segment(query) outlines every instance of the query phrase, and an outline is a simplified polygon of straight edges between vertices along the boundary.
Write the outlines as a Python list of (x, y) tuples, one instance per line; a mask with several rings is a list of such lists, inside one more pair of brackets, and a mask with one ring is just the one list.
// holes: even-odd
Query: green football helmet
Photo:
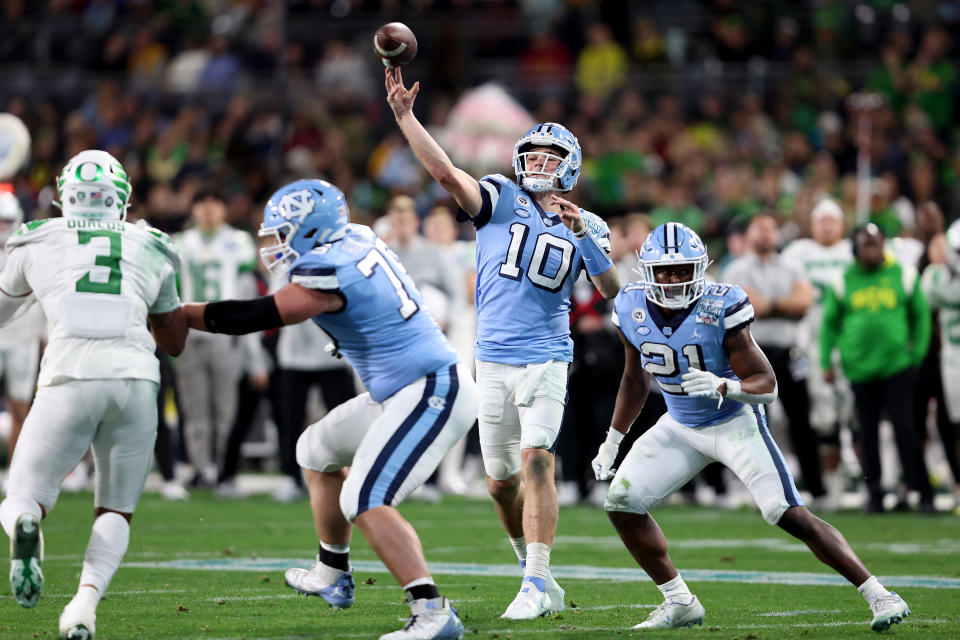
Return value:
[(64, 217), (91, 220), (124, 220), (129, 206), (132, 187), (121, 164), (109, 153), (99, 150), (85, 150), (70, 159), (57, 179), (57, 189), (60, 200), (54, 204), (60, 208)]

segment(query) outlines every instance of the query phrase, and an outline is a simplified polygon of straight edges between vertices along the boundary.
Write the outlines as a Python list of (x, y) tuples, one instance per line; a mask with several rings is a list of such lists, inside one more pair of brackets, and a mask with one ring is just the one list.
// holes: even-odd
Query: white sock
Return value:
[(527, 547), (525, 537), (523, 536), (516, 538), (509, 538), (510, 542), (514, 549), (517, 556), (520, 561), (525, 561), (527, 554)]
[(676, 577), (668, 582), (658, 586), (664, 596), (665, 601), (685, 604), (692, 601), (693, 596), (688, 587), (678, 572)]
[(537, 542), (531, 542), (526, 547), (526, 567), (524, 573), (525, 577), (534, 577), (546, 580), (549, 575), (549, 567), (551, 547), (545, 544)]
[(341, 545), (335, 544), (331, 544), (321, 541), (320, 542), (320, 547), (332, 553), (342, 554), (350, 552), (350, 546), (349, 542)]
[(93, 587), (84, 585), (80, 587), (70, 604), (76, 603), (83, 608), (91, 608), (95, 610), (97, 607), (101, 598), (101, 594)]
[(871, 575), (865, 582), (858, 587), (858, 591), (861, 593), (868, 603), (878, 596), (887, 594), (888, 592), (877, 579), (876, 577)]
[(28, 497), (11, 495), (6, 497), (0, 504), (0, 525), (6, 533), (8, 537), (12, 538), (14, 531), (17, 519), (25, 513), (31, 513), (35, 515), (38, 521), (42, 519), (42, 511), (40, 505), (34, 500)]
[(93, 525), (90, 539), (86, 550), (79, 582), (81, 586), (89, 585), (96, 589), (98, 597), (102, 597), (106, 591), (125, 554), (129, 543), (130, 525), (124, 517), (114, 512), (107, 512), (96, 518)]

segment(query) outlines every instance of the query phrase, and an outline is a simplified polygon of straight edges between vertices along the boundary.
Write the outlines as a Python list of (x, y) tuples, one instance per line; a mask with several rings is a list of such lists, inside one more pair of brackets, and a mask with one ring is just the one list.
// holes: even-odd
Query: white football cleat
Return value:
[(680, 628), (701, 625), (706, 611), (695, 595), (692, 600), (686, 604), (666, 601), (653, 610), (645, 621), (631, 628), (635, 629), (661, 629)]
[(59, 625), (60, 629), (60, 638), (64, 640), (93, 640), (95, 632), (96, 609), (79, 598), (74, 598), (64, 609), (60, 617)]
[(16, 521), (13, 535), (10, 541), (10, 566), (9, 581), (16, 600), (23, 608), (33, 608), (41, 596), (44, 580), (41, 565), (43, 558), (43, 537), (37, 517), (30, 513), (24, 513)]
[(331, 573), (331, 568), (324, 565), (318, 560), (311, 569), (294, 568), (288, 569), (285, 573), (285, 582), (289, 586), (302, 594), (321, 597), (333, 607), (339, 609), (344, 609), (349, 607), (353, 604), (355, 587), (351, 571), (341, 572), (335, 580), (331, 581), (326, 577)]
[(546, 615), (551, 612), (551, 598), (546, 592), (546, 580), (539, 578), (525, 577), (522, 582), (520, 591), (500, 618), (519, 620), (532, 619)]
[(380, 640), (459, 640), (463, 637), (464, 627), (455, 610), (446, 598), (439, 597), (431, 599), (424, 598), (415, 600), (410, 603), (412, 615), (403, 629), (380, 636)]
[(893, 624), (897, 624), (911, 613), (907, 604), (899, 595), (894, 592), (888, 592), (870, 600), (869, 605), (874, 615), (871, 625), (871, 629), (878, 632), (886, 630)]
[(557, 613), (565, 610), (565, 591), (557, 582), (552, 575), (552, 573), (548, 573), (548, 577), (546, 581), (546, 592), (551, 602), (551, 613)]

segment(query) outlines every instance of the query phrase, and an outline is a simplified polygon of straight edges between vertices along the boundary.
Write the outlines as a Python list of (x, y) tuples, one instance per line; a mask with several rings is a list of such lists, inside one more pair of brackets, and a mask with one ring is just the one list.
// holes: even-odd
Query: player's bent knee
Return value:
[(608, 489), (602, 508), (609, 513), (612, 519), (612, 512), (623, 512), (643, 515), (647, 513), (652, 500), (644, 500), (636, 491), (632, 490), (630, 481), (625, 478), (616, 477)]
[(497, 479), (490, 477), (487, 478), (488, 491), (495, 500), (507, 500), (515, 498), (520, 488), (520, 478), (518, 473), (503, 479)]
[(537, 448), (535, 449), (524, 449), (522, 453), (523, 467), (523, 471), (525, 479), (529, 480), (543, 481), (548, 475), (552, 478), (554, 458), (553, 454), (545, 449)]
[(488, 477), (498, 481), (503, 481), (519, 474), (521, 467), (519, 456), (504, 453), (500, 455), (484, 455), (484, 465), (486, 474)]
[(773, 526), (779, 526), (783, 527), (783, 517), (790, 510), (790, 506), (784, 503), (774, 504), (760, 505), (762, 516), (767, 523)]
[(297, 441), (296, 448), (296, 462), (302, 468), (320, 472), (333, 472), (339, 470), (345, 466), (338, 460), (334, 453), (324, 446), (321, 438), (312, 437), (311, 430), (315, 427), (311, 426), (301, 434)]

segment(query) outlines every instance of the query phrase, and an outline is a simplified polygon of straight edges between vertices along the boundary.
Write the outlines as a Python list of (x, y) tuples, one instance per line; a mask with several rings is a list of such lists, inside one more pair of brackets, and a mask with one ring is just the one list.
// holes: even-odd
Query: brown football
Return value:
[(376, 32), (374, 38), (374, 47), (377, 54), (381, 59), (386, 67), (393, 68), (407, 64), (413, 60), (417, 52), (417, 40), (411, 29), (401, 22), (391, 22), (380, 27)]

